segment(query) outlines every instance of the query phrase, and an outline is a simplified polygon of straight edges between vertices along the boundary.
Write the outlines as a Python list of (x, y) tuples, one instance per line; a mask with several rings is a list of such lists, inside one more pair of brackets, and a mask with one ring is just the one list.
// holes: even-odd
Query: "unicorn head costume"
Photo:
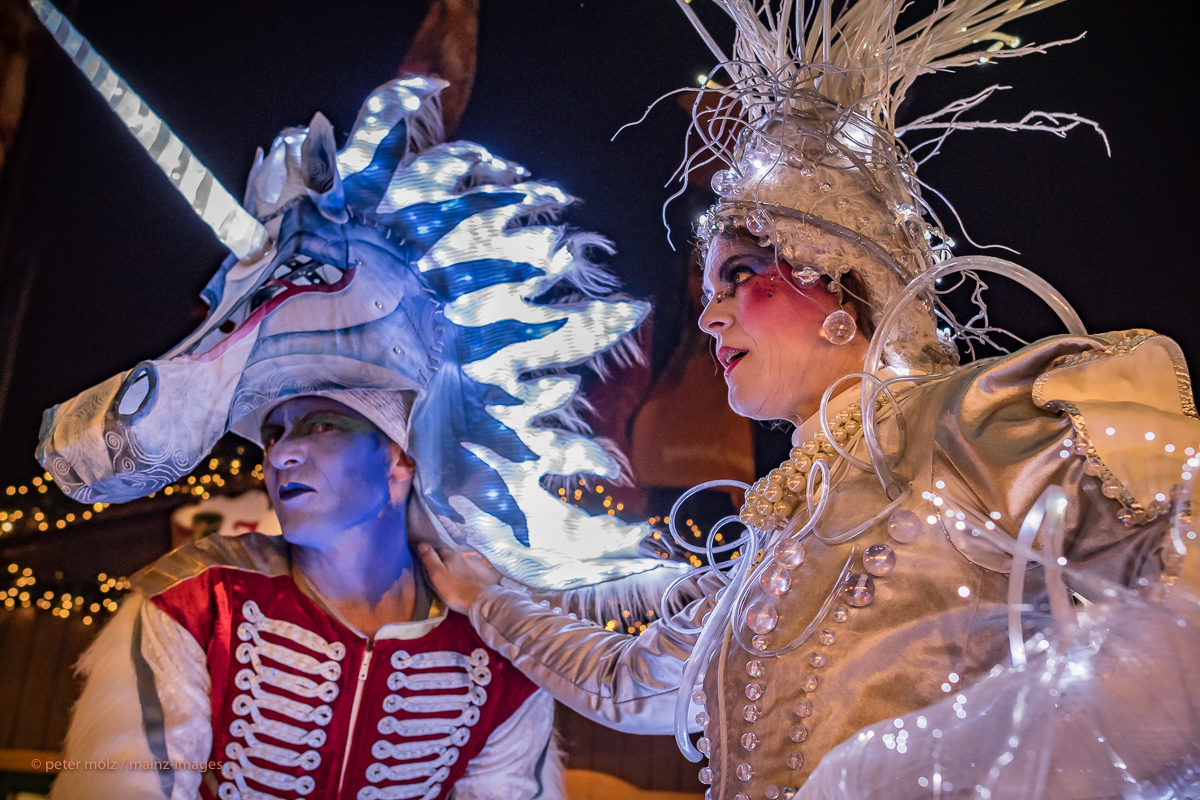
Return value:
[(142, 363), (45, 412), (37, 457), (66, 493), (83, 502), (121, 502), (149, 494), (191, 471), (229, 429), (257, 442), (263, 414), (284, 398), (313, 393), (334, 397), (359, 410), (410, 452), (417, 464), (415, 495), (443, 536), (479, 551), (512, 578), (540, 588), (570, 589), (673, 566), (637, 555), (645, 530), (608, 516), (591, 517), (554, 496), (545, 486), (556, 477), (582, 473), (620, 479), (621, 459), (587, 434), (577, 414), (579, 378), (565, 369), (606, 355), (631, 356), (628, 335), (647, 313), (647, 305), (613, 296), (615, 281), (588, 260), (589, 250), (610, 248), (603, 238), (530, 221), (553, 216), (573, 200), (556, 186), (529, 180), (527, 170), (469, 142), (443, 143), (438, 80), (417, 76), (388, 82), (367, 97), (344, 148), (336, 149), (332, 127), (319, 112), (307, 128), (287, 128), (255, 162), (240, 205), (52, 5), (34, 0), (34, 11), (231, 253), (202, 292), (210, 313), (195, 331), (162, 357)]

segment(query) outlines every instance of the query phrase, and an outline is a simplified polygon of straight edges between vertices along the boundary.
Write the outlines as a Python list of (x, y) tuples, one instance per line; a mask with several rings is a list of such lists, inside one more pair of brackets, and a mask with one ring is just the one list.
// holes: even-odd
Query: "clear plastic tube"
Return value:
[[(753, 532), (749, 529), (738, 539), (720, 546), (714, 546), (716, 533), (725, 525), (741, 521), (737, 516), (730, 515), (719, 520), (710, 528), (703, 547), (694, 545), (686, 541), (675, 527), (680, 508), (686, 500), (701, 491), (712, 488), (732, 487), (746, 491), (750, 487), (743, 482), (730, 480), (713, 480), (690, 488), (675, 501), (668, 516), (668, 530), (674, 541), (683, 549), (693, 554), (707, 556), (708, 563), (687, 572), (672, 582), (665, 591), (660, 601), (660, 618), (666, 626), (677, 633), (688, 635), (699, 633), (703, 627), (683, 627), (675, 624), (669, 612), (669, 601), (673, 592), (686, 581), (713, 572), (728, 586), (730, 580), (716, 563), (715, 555), (754, 542)], [(731, 561), (728, 566), (734, 566)]]
[(720, 529), (729, 524), (743, 524), (738, 515), (729, 515), (719, 520), (712, 526), (706, 539), (706, 554), (710, 563), (715, 564), (715, 555), (721, 553), (728, 552), (741, 546), (749, 540), (749, 534), (745, 533), (740, 537), (728, 543), (718, 546), (714, 546), (716, 537)]
[(828, 537), (821, 535), (819, 531), (813, 529), (814, 536), (826, 545), (837, 545), (850, 541), (891, 515), (909, 496), (911, 492), (911, 484), (898, 497), (887, 505), (878, 513), (851, 530), (843, 533)]
[(855, 457), (835, 440), (828, 419), (827, 407), (835, 388), (848, 379), (855, 378), (878, 381), (876, 376), (861, 372), (853, 372), (842, 376), (828, 386), (822, 396), (819, 407), (818, 416), (821, 428), (832, 448), (850, 464), (863, 471), (869, 471), (874, 468), (872, 463)]
[[(749, 490), (750, 486), (744, 482), (732, 480), (712, 480), (693, 486), (679, 496), (673, 504), (668, 517), (668, 529), (675, 542), (686, 551), (699, 555), (708, 555), (712, 552), (723, 552), (737, 546), (742, 540), (714, 549), (710, 547), (708, 543), (704, 546), (693, 545), (685, 540), (676, 529), (676, 521), (678, 513), (684, 502), (699, 492), (712, 488), (737, 488), (744, 492)], [(731, 519), (726, 517), (716, 523), (709, 531), (709, 539), (714, 538), (716, 532)]]
[[(1080, 335), (1088, 333), (1078, 315), (1060, 292), (1043, 279), (1025, 268), (1006, 260), (990, 256), (963, 256), (950, 258), (918, 276), (885, 308), (864, 360), (863, 372), (874, 376), (882, 366), (883, 349), (905, 308), (922, 294), (930, 292), (940, 278), (960, 272), (985, 272), (999, 274), (1015, 281), (1028, 288), (1049, 305), (1071, 333)], [(872, 461), (888, 496), (893, 499), (901, 494), (900, 481), (890, 470), (874, 428), (874, 398), (883, 387), (871, 393), (865, 380), (862, 385), (863, 435)], [(911, 376), (893, 380), (912, 380)], [(925, 378), (943, 376), (919, 376)]]
[(700, 634), (690, 656), (684, 666), (675, 706), (674, 732), (677, 745), (685, 757), (692, 762), (699, 762), (703, 756), (694, 746), (689, 736), (687, 720), (691, 702), (691, 694), (699, 682), (700, 673), (707, 666), (716, 647), (724, 633), (731, 609), (754, 559), (748, 547), (747, 553), (735, 561), (734, 573), (730, 584), (718, 601), (707, 621), (702, 624)]
[(881, 392), (889, 399), (895, 416), (899, 437), (896, 459), (900, 458), (907, 444), (905, 420), (897, 399), (891, 392), (892, 381), (879, 382), (876, 377), (877, 388), (868, 396), (865, 381), (862, 387), (862, 398), (863, 434), (869, 457), (886, 495), (893, 500), (902, 494), (901, 485), (902, 479), (891, 470), (891, 459), (884, 452), (876, 434), (876, 402)]
[[(1065, 493), (1060, 486), (1052, 486), (1047, 488), (1034, 504), (1023, 520), (1013, 551), (1013, 561), (1009, 580), (1008, 603), (1008, 629), (1011, 658), (1015, 667), (1025, 666), (1027, 660), (1021, 618), (1025, 573), (1034, 540), (1039, 530), (1047, 526), (1051, 540), (1057, 538), (1058, 548), (1051, 546), (1052, 558), (1046, 564), (1048, 590), (1051, 565), (1058, 568), (1056, 550), (1060, 552), (1066, 501)], [(1056, 569), (1057, 588), (1062, 588), (1061, 571)]]
[[(743, 619), (748, 592), (740, 596), (734, 610), (733, 630), (736, 640), (746, 650), (764, 658), (777, 657), (793, 651), (802, 645), (809, 639), (818, 626), (826, 617), (840, 593), (848, 575), (858, 554), (857, 547), (853, 547), (849, 556), (836, 580), (832, 585), (819, 611), (800, 634), (781, 647), (775, 649), (755, 650), (750, 642), (746, 641), (745, 631), (738, 621)], [(751, 588), (754, 584), (754, 578), (745, 584)], [(755, 579), (761, 574), (761, 569), (755, 573)]]
[(988, 272), (1005, 276), (1028, 288), (1049, 305), (1072, 334), (1087, 334), (1086, 329), (1077, 314), (1061, 293), (1047, 282), (1032, 272), (1010, 261), (990, 256), (962, 256), (948, 259), (917, 277), (885, 308), (864, 362), (864, 372), (875, 374), (882, 364), (882, 351), (892, 329), (905, 307), (923, 293), (931, 290), (937, 280), (947, 275), (965, 271)]
[(669, 600), (675, 590), (686, 581), (699, 577), (710, 572), (720, 572), (715, 565), (710, 564), (692, 569), (675, 579), (667, 588), (660, 599), (660, 619), (667, 628), (679, 634), (690, 635), (699, 633), (703, 629), (703, 624), (696, 627), (686, 627), (675, 624), (670, 613), (670, 605)]

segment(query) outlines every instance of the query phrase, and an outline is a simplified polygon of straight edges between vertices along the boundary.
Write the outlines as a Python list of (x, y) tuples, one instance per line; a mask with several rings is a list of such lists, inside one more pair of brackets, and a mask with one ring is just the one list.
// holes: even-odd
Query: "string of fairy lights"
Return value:
[[(7, 611), (35, 608), (63, 619), (79, 616), (83, 625), (92, 625), (118, 610), (120, 600), (132, 587), (127, 577), (100, 573), (90, 580), (81, 582), (65, 579), (61, 572), (38, 576), (30, 567), (0, 561), (0, 602)], [(0, 542), (8, 535), (68, 529), (108, 512), (110, 504), (99, 502), (89, 505), (76, 502), (59, 490), (49, 473), (43, 473), (25, 484), (6, 486), (0, 496)], [(222, 441), (198, 469), (147, 497), (165, 496), (192, 502), (207, 500), (215, 494), (239, 494), (262, 485), (262, 467), (257, 450)], [(561, 486), (557, 491), (560, 499), (593, 514), (604, 513), (614, 516), (625, 510), (625, 505), (614, 497), (612, 487), (579, 479), (573, 490)], [(655, 610), (647, 610), (643, 617), (623, 608), (619, 618), (606, 619), (604, 628), (640, 635), (656, 617)], [(667, 543), (670, 536), (662, 530), (670, 519), (654, 515), (645, 521), (655, 529), (650, 536), (664, 544), (663, 550), (698, 567), (702, 563), (696, 554), (680, 553)], [(693, 519), (686, 519), (679, 528), (700, 543), (705, 535)], [(719, 532), (715, 538), (720, 545), (723, 537)]]
[[(64, 619), (80, 615), (83, 625), (90, 625), (117, 611), (120, 599), (132, 587), (126, 576), (111, 576), (102, 572), (88, 580), (80, 581), (64, 577), (63, 573), (37, 574), (27, 565), (0, 562), (0, 602), (7, 611), (34, 608)], [(25, 484), (6, 486), (0, 496), (0, 544), (6, 536), (68, 529), (109, 512), (110, 503), (82, 504), (66, 496), (54, 483), (50, 473), (42, 473)], [(208, 499), (214, 494), (237, 494), (262, 485), (262, 467), (255, 449), (223, 439), (207, 459), (192, 473), (148, 496), (186, 498), (186, 502), (197, 502)]]
[(30, 568), (21, 568), (17, 563), (10, 563), (7, 567), (7, 579), (12, 585), (3, 591), (3, 605), (8, 610), (33, 607), (51, 612), (54, 616), (66, 619), (74, 612), (82, 617), (82, 624), (90, 625), (102, 614), (111, 614), (118, 609), (118, 600), (131, 587), (127, 578), (112, 578), (101, 572), (97, 577), (95, 592), (88, 592), (89, 596), (74, 594), (70, 591), (59, 592), (61, 585), (55, 588), (35, 588), (39, 581)]

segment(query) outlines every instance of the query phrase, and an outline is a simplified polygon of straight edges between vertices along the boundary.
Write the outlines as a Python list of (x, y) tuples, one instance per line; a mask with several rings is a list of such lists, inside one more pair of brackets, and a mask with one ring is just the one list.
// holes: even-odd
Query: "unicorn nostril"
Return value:
[(140, 413), (146, 409), (153, 398), (157, 380), (157, 374), (152, 365), (142, 365), (135, 368), (120, 391), (117, 401), (117, 411), (120, 416), (131, 417)]

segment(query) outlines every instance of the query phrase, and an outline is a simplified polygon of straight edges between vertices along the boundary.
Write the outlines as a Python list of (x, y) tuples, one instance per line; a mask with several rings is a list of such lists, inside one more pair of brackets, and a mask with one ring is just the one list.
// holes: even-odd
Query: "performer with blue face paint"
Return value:
[(311, 396), (287, 400), (274, 407), (263, 424), (264, 479), (295, 567), (345, 620), (369, 636), (390, 622), (408, 621), (431, 605), (429, 597), (417, 580), (407, 534), (405, 515), (414, 469), (405, 451), (363, 415), (329, 397)]
[[(55, 783), (53, 797), (244, 797), (556, 797), (559, 765), (551, 746), (554, 701), (483, 644), (463, 616), (447, 611), (415, 563), (409, 531), (410, 501), (415, 465), (402, 446), (412, 393), (340, 390), (289, 398), (263, 409), (260, 441), (264, 449), (264, 480), (282, 528), (282, 538), (255, 533), (205, 539), (168, 554), (133, 579), (138, 591), (85, 657), (92, 673), (69, 734), (67, 750), (83, 760), (153, 761), (155, 768), (105, 774), (67, 772)], [(133, 668), (116, 662), (133, 649)]]
[(513, 581), (539, 590), (587, 590), (589, 599), (628, 579), (672, 582), (684, 569), (638, 550), (647, 530), (606, 515), (592, 517), (555, 496), (552, 482), (581, 472), (619, 481), (622, 463), (579, 419), (578, 376), (565, 369), (611, 354), (630, 355), (627, 336), (646, 314), (647, 305), (613, 296), (616, 282), (587, 257), (606, 240), (545, 223), (573, 199), (472, 142), (443, 143), (439, 80), (416, 76), (390, 81), (369, 95), (341, 151), (328, 121), (318, 113), (308, 127), (287, 128), (256, 161), (240, 205), (52, 6), (32, 0), (41, 20), (231, 253), (203, 292), (211, 313), (197, 329), (162, 358), (146, 361), (45, 412), (37, 456), (64, 492), (83, 502), (121, 502), (150, 494), (193, 470), (229, 430), (263, 446), (265, 480), (284, 535), (211, 536), (186, 545), (132, 576), (133, 592), (80, 662), (87, 679), (63, 753), (68, 760), (142, 765), (145, 769), (64, 771), (53, 785), (54, 798), (393, 799), (561, 797), (552, 735), (553, 701), (486, 645), (469, 622), (433, 597), (410, 548), (417, 541), (446, 551), (471, 548)]

